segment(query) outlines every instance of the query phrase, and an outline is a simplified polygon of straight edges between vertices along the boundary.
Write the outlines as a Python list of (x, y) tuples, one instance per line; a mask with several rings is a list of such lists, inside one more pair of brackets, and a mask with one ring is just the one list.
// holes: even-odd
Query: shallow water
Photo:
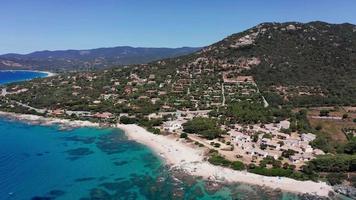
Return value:
[(47, 76), (47, 74), (43, 72), (31, 71), (19, 71), (13, 70), (15, 71), (5, 70), (0, 70), (0, 84), (15, 82), (28, 80), (36, 78), (42, 78)]
[(117, 129), (104, 129), (82, 128), (66, 131), (60, 130), (56, 127), (47, 127), (0, 119), (0, 199), (115, 199), (272, 199), (295, 199), (296, 195), (285, 193), (268, 191), (263, 189), (242, 184), (237, 184), (233, 186), (223, 186), (212, 187), (210, 183), (176, 172), (177, 180), (162, 162), (151, 150), (144, 146), (128, 139), (122, 131)]
[[(8, 120), (0, 118), (0, 199), (12, 200), (43, 199), (73, 200), (78, 199), (200, 199), (208, 200), (213, 199), (278, 199), (293, 200), (298, 198), (296, 194), (278, 192), (244, 184), (226, 185), (219, 185), (198, 179), (177, 171), (170, 171), (156, 155), (148, 148), (133, 141), (129, 141), (123, 132), (117, 129), (106, 129), (82, 128), (71, 130), (61, 130), (57, 127), (48, 127), (26, 124), (21, 122)], [(6, 72), (0, 71), (0, 84), (31, 79), (38, 77), (46, 77), (44, 73), (30, 72)]]

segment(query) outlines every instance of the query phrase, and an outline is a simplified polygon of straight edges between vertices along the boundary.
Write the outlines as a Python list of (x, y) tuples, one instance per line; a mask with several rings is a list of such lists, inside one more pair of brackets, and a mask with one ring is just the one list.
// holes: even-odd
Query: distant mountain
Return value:
[[(282, 105), (305, 106), (332, 105), (356, 105), (356, 26), (352, 24), (331, 24), (317, 21), (308, 23), (289, 22), (285, 23), (263, 23), (239, 33), (234, 34), (216, 43), (201, 49), (187, 49), (195, 52), (182, 56), (154, 61), (144, 66), (133, 66), (126, 69), (126, 74), (120, 71), (119, 80), (127, 78), (131, 74), (135, 74), (146, 79), (153, 75), (163, 83), (168, 79), (167, 90), (174, 88), (183, 89), (190, 87), (189, 94), (196, 94), (194, 98), (204, 96), (205, 92), (218, 84), (224, 83), (229, 84), (229, 80), (248, 80), (247, 76), (251, 76), (268, 103), (273, 106)], [(119, 59), (104, 57), (100, 54), (93, 51), (77, 51), (76, 55), (82, 59), (75, 59), (61, 51), (59, 57), (52, 58), (45, 52), (33, 53), (40, 58), (29, 58), (24, 60), (34, 61), (46, 59), (53, 66), (54, 61), (64, 63), (73, 68), (86, 64), (90, 67), (106, 67), (114, 65), (145, 61), (149, 59), (139, 59), (131, 54), (137, 55), (141, 58), (159, 52), (161, 57), (168, 54), (163, 54), (166, 50), (157, 49), (150, 50), (130, 48), (119, 55)], [(104, 76), (110, 76), (110, 73), (99, 72), (92, 72)], [(166, 51), (173, 52), (169, 55), (178, 56), (175, 49)], [(189, 52), (179, 50), (181, 55)], [(185, 99), (191, 99), (188, 95)]]
[(69, 50), (47, 51), (40, 51), (27, 54), (5, 54), (0, 56), (0, 69), (26, 69), (49, 70), (55, 71), (70, 70), (75, 70), (96, 69), (107, 68), (115, 66), (133, 64), (142, 64), (161, 59), (175, 57), (185, 55), (199, 50), (200, 48), (185, 47), (179, 48), (137, 48), (126, 46), (119, 46), (121, 47), (103, 48), (84, 50)]

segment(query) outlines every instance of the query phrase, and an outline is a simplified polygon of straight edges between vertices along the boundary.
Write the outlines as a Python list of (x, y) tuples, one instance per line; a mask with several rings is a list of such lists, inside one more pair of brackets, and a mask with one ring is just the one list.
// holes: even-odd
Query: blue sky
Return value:
[(201, 46), (208, 45), (222, 39), (230, 34), (244, 30), (262, 22), (276, 22), (295, 21), (306, 22), (318, 20), (334, 23), (340, 23), (347, 22), (356, 24), (356, 0), (223, 0), (114, 0), (0, 0), (0, 54), (12, 52), (25, 53), (38, 50), (73, 49), (82, 49), (128, 45), (130, 46), (159, 47)]

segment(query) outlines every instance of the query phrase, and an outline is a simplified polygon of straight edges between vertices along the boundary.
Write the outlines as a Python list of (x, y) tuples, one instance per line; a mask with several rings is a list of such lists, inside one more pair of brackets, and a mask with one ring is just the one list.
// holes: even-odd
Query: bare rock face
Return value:
[(349, 197), (353, 199), (356, 199), (356, 188), (350, 186), (342, 185), (336, 185), (334, 186), (333, 187), (333, 188), (336, 192), (344, 195)]

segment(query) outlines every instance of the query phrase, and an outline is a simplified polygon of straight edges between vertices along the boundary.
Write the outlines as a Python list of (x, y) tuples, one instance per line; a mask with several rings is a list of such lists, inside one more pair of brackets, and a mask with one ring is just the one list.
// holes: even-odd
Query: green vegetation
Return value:
[[(356, 140), (351, 132), (346, 133), (348, 142), (340, 143), (335, 141), (333, 130), (326, 124), (309, 124), (306, 108), (310, 106), (347, 105), (356, 105), (355, 87), (356, 83), (356, 37), (353, 26), (347, 24), (335, 25), (317, 22), (307, 24), (291, 23), (267, 23), (229, 37), (196, 54), (192, 54), (174, 59), (167, 59), (143, 65), (136, 65), (82, 73), (65, 73), (54, 77), (21, 83), (10, 84), (7, 88), (11, 90), (24, 89), (29, 91), (0, 98), (0, 109), (4, 111), (45, 115), (49, 113), (39, 113), (17, 105), (14, 101), (24, 103), (36, 108), (57, 109), (72, 111), (89, 111), (91, 115), (87, 116), (57, 116), (73, 119), (83, 119), (98, 122), (116, 122), (121, 115), (120, 122), (126, 124), (137, 124), (156, 134), (160, 134), (158, 127), (165, 121), (175, 119), (174, 113), (168, 114), (161, 119), (150, 119), (149, 115), (180, 110), (212, 110), (209, 114), (210, 118), (196, 117), (183, 125), (184, 131), (179, 137), (187, 138), (189, 133), (196, 133), (207, 139), (219, 138), (225, 132), (220, 129), (221, 124), (230, 127), (234, 123), (249, 124), (278, 122), (285, 119), (290, 119), (291, 124), (289, 129), (284, 129), (283, 133), (290, 134), (294, 132), (316, 134), (317, 138), (311, 142), (312, 146), (330, 154), (316, 158), (308, 163), (301, 172), (294, 172), (295, 166), (282, 164), (283, 158), (275, 159), (269, 157), (260, 162), (260, 166), (251, 165), (248, 170), (252, 172), (269, 176), (285, 176), (298, 179), (315, 179), (320, 174), (325, 174), (326, 179), (332, 184), (340, 183), (345, 177), (336, 175), (356, 171)], [(214, 152), (210, 154), (209, 162), (239, 170), (244, 169), (244, 165), (238, 161), (232, 162)], [(226, 83), (222, 78), (223, 73), (228, 73), (229, 79), (244, 75), (251, 75), (256, 82)], [(250, 46), (236, 47), (236, 41), (242, 37), (258, 31), (259, 35)], [(114, 117), (110, 119), (101, 119), (89, 116), (109, 111)], [(287, 149), (282, 156), (286, 158), (296, 153)], [(355, 117), (344, 113), (343, 118), (345, 123)], [(221, 88), (225, 88), (225, 106), (221, 106), (223, 101)], [(321, 110), (319, 116), (329, 116), (329, 110)], [(293, 30), (284, 30), (290, 24), (299, 28)], [(255, 143), (258, 139), (259, 132), (250, 137)], [(212, 146), (219, 148), (221, 144), (212, 142)], [(263, 96), (270, 106), (264, 107)], [(264, 134), (262, 138), (271, 138), (271, 134)], [(267, 145), (261, 144), (260, 149), (266, 149)], [(356, 186), (356, 176), (353, 182)]]
[(320, 110), (319, 116), (329, 116), (329, 110)]
[(282, 165), (281, 161), (277, 160), (276, 160), (272, 157), (266, 157), (261, 161), (259, 166), (255, 166), (254, 164), (249, 165), (248, 170), (250, 172), (266, 176), (275, 176), (288, 177), (293, 178), (299, 180), (308, 180), (312, 178), (314, 178), (313, 177), (304, 173), (295, 171), (295, 166), (293, 165), (288, 165), (286, 162), (282, 167)]
[(245, 165), (242, 162), (238, 161), (234, 161), (232, 162), (226, 159), (220, 155), (215, 151), (211, 151), (210, 153), (210, 157), (209, 157), (208, 161), (214, 165), (218, 165), (231, 168), (235, 170), (243, 170), (245, 169)]
[(231, 117), (233, 121), (235, 121), (241, 123), (249, 124), (260, 123), (258, 122), (264, 123), (271, 122), (272, 120), (272, 115), (270, 111), (271, 110), (265, 109), (263, 105), (259, 103), (255, 103), (246, 101), (242, 101), (242, 102), (235, 103), (229, 106), (229, 107), (226, 112), (226, 116)]
[[(275, 93), (277, 95), (265, 95), (267, 101), (272, 105), (279, 105), (288, 104), (296, 106), (341, 105), (351, 105), (356, 103), (356, 95), (355, 91), (356, 77), (356, 65), (355, 59), (350, 59), (350, 55), (355, 55), (356, 43), (356, 37), (353, 31), (353, 25), (347, 24), (333, 25), (321, 22), (312, 22), (307, 24), (291, 23), (295, 26), (301, 28), (298, 30), (288, 31), (284, 31), (279, 28), (285, 27), (290, 23), (274, 24), (264, 24), (268, 29), (264, 36), (258, 38), (255, 45), (250, 48), (240, 50), (239, 55), (252, 55), (264, 58), (259, 66), (254, 67), (250, 70), (246, 71), (246, 75), (253, 75), (259, 86), (262, 91)], [(232, 42), (235, 38), (243, 34), (235, 34), (226, 42)], [(285, 86), (287, 90), (276, 90), (277, 86)], [(300, 96), (300, 92), (309, 94)], [(272, 39), (267, 37), (273, 35)]]
[(132, 117), (131, 117), (124, 116), (120, 117), (120, 123), (125, 124), (133, 124), (137, 123), (137, 119)]
[(348, 177), (345, 174), (341, 173), (330, 173), (328, 174), (327, 174), (326, 178), (328, 182), (332, 185), (342, 184), (340, 183), (344, 182), (342, 181)]
[(180, 134), (180, 138), (184, 138), (184, 139), (188, 138), (188, 134), (183, 132), (183, 133)]
[(149, 127), (147, 130), (152, 133), (157, 135), (161, 134), (160, 129), (156, 128)]
[(195, 133), (200, 135), (208, 139), (213, 139), (218, 137), (222, 134), (224, 133), (219, 127), (218, 123), (215, 119), (209, 118), (197, 117), (183, 124), (184, 131), (188, 133)]
[(245, 168), (245, 166), (242, 162), (238, 161), (233, 161), (230, 166), (232, 169), (237, 170), (244, 170)]
[(277, 168), (270, 168), (270, 169), (263, 167), (256, 167), (248, 170), (250, 172), (262, 175), (269, 176), (274, 176), (289, 177), (293, 174), (293, 170), (289, 169)]
[(356, 155), (339, 154), (337, 155), (327, 155), (319, 156), (316, 158), (310, 161), (306, 167), (305, 170), (309, 171), (312, 170), (318, 172), (352, 172), (356, 171)]

